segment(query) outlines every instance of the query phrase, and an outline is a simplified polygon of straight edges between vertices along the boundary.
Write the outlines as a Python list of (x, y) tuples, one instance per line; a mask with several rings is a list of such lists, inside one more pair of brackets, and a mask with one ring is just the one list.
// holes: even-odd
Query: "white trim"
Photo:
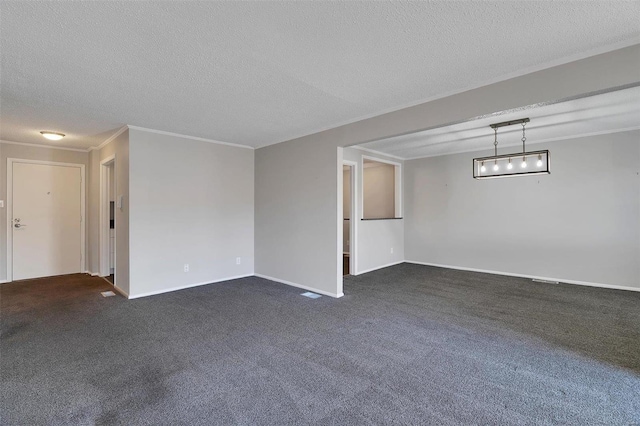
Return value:
[[(286, 139), (258, 146), (257, 149), (284, 142), (292, 141), (366, 120), (416, 106), (452, 96), (457, 95), (462, 93), (530, 74), (596, 56), (635, 45), (640, 43), (640, 36), (635, 38), (621, 42), (590, 50), (535, 66), (526, 68), (487, 80), (477, 84), (467, 86), (461, 89), (455, 90), (423, 99), (381, 110), (376, 112), (340, 122), (311, 131), (303, 134), (295, 135)], [(362, 141), (357, 143), (367, 143), (373, 141)], [(388, 137), (400, 136), (398, 135), (393, 135)]]
[(150, 296), (166, 293), (172, 292), (185, 289), (211, 284), (234, 280), (250, 277), (255, 274), (245, 274), (241, 275), (235, 276), (219, 279), (202, 282), (180, 286), (148, 292), (132, 295), (128, 295), (128, 299), (135, 299)]
[(152, 129), (129, 125), (128, 128), (130, 129), (152, 133), (154, 133), (169, 136), (177, 137), (210, 143), (229, 146), (247, 149), (254, 150), (255, 148), (251, 146), (232, 143), (199, 137), (192, 136), (181, 134), (165, 131)]
[(6, 144), (30, 147), (61, 150), (79, 152), (89, 152), (89, 149), (75, 148), (71, 148), (59, 146), (55, 146), (40, 144), (35, 144), (19, 142), (3, 140), (0, 140), (0, 144)]
[(403, 181), (404, 172), (403, 165), (399, 165), (394, 168), (394, 205), (394, 218), (402, 218), (404, 210), (403, 200), (404, 186), (403, 188), (404, 180)]
[(0, 284), (10, 283), (9, 282), (11, 281), (5, 280), (0, 280)]
[(506, 272), (465, 267), (439, 264), (424, 262), (405, 260), (406, 263), (443, 268), (458, 270), (475, 272), (514, 277), (524, 278), (548, 281), (555, 281), (560, 283), (604, 288), (609, 289), (624, 290), (640, 292), (640, 288), (625, 286), (597, 283), (575, 280), (569, 280), (560, 278), (544, 277), (532, 275), (511, 273)]
[(402, 261), (398, 261), (387, 264), (380, 266), (372, 268), (362, 271), (357, 271), (359, 272), (355, 275), (359, 275), (371, 272), (393, 266), (403, 263), (407, 262), (403, 260)]
[[(130, 299), (130, 297), (128, 293), (122, 289), (113, 284), (113, 288), (119, 293), (125, 297), (125, 298)], [(111, 284), (107, 279), (103, 277), (103, 279)]]
[(95, 273), (87, 270), (86, 272), (85, 270), (85, 274), (87, 274), (93, 277), (98, 277), (100, 276), (99, 273)]
[(7, 281), (13, 281), (13, 254), (12, 209), (13, 199), (13, 163), (20, 163), (44, 165), (68, 167), (79, 168), (81, 175), (81, 233), (81, 253), (80, 272), (86, 270), (87, 265), (86, 252), (86, 231), (87, 217), (86, 194), (86, 180), (85, 165), (78, 163), (69, 163), (46, 161), (15, 158), (7, 158), (7, 189), (6, 218), (7, 222), (6, 255), (6, 277)]
[[(110, 181), (109, 177), (110, 172), (109, 167), (113, 163), (114, 186), (117, 184), (116, 179), (116, 168), (117, 166), (115, 153), (114, 154), (100, 161), (99, 206), (99, 272), (100, 276), (105, 276), (110, 275), (110, 266), (109, 257), (110, 253), (109, 246), (110, 239), (108, 222), (109, 212), (109, 187)], [(114, 258), (114, 269), (115, 271), (116, 262)], [(114, 286), (115, 284), (115, 273), (114, 275)]]
[[(364, 159), (365, 159), (373, 161), (392, 165), (401, 167), (403, 163), (400, 163), (390, 160), (383, 159), (376, 157), (369, 156), (365, 154), (362, 154), (362, 159), (364, 164)], [(386, 156), (386, 154), (382, 154), (380, 155)]]
[(94, 147), (95, 146), (89, 147), (88, 151), (96, 150), (100, 150), (101, 149), (112, 141), (129, 128), (126, 124), (118, 130), (108, 138), (99, 145)]
[(337, 179), (336, 194), (337, 208), (336, 213), (337, 217), (336, 236), (336, 280), (336, 294), (343, 292), (344, 281), (343, 278), (343, 264), (344, 260), (340, 253), (343, 249), (344, 233), (343, 191), (344, 185), (344, 162), (343, 164), (344, 150), (342, 147), (337, 147), (336, 151), (337, 167)]
[[(349, 275), (357, 275), (357, 254), (358, 246), (357, 241), (359, 220), (356, 218), (359, 218), (358, 197), (358, 161), (343, 160), (343, 165), (346, 165), (350, 167), (351, 176), (351, 202), (349, 224), (350, 231), (349, 258)], [(339, 194), (343, 197), (344, 184)], [(340, 212), (342, 217), (344, 212)]]
[(340, 293), (338, 294), (332, 293), (322, 290), (292, 282), (256, 273), (255, 276), (261, 278), (272, 281), (307, 290), (320, 294), (336, 298), (344, 297), (344, 293)]
[[(389, 154), (379, 151), (367, 148), (365, 148), (359, 145), (353, 145), (345, 148), (355, 149), (371, 153), (372, 154), (392, 158), (403, 161), (405, 160), (405, 158), (398, 156)], [(380, 139), (382, 140), (389, 139), (387, 138), (383, 138), (385, 139)], [(377, 142), (377, 140), (375, 141), (371, 141), (373, 142)]]

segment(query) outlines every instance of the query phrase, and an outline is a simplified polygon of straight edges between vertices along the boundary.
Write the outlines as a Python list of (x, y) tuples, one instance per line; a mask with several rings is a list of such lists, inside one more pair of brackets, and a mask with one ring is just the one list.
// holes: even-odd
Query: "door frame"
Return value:
[(81, 177), (81, 252), (80, 273), (86, 273), (86, 196), (86, 182), (85, 165), (78, 163), (70, 163), (47, 161), (26, 159), (14, 158), (7, 158), (7, 219), (7, 236), (6, 259), (6, 278), (7, 282), (13, 281), (13, 230), (12, 226), (13, 218), (13, 164), (20, 163), (79, 168)]
[[(102, 277), (110, 276), (109, 247), (109, 211), (110, 207), (109, 202), (109, 178), (111, 164), (113, 167), (113, 171), (114, 193), (116, 193), (117, 183), (117, 177), (116, 168), (117, 166), (115, 153), (100, 161), (100, 217), (99, 221), (100, 225), (99, 238), (99, 268), (98, 275)], [(117, 252), (114, 252), (114, 286), (116, 286), (117, 256)], [(114, 229), (117, 230), (117, 219), (114, 211)], [(114, 245), (117, 245), (117, 234), (114, 237)]]
[[(358, 162), (355, 161), (343, 160), (343, 166), (348, 166), (350, 169), (350, 177), (351, 195), (350, 200), (351, 204), (350, 208), (349, 233), (350, 242), (349, 247), (349, 275), (357, 275), (357, 228), (359, 219), (358, 196), (357, 180), (358, 174)], [(343, 198), (344, 184), (340, 194)], [(339, 213), (343, 216), (343, 212)]]

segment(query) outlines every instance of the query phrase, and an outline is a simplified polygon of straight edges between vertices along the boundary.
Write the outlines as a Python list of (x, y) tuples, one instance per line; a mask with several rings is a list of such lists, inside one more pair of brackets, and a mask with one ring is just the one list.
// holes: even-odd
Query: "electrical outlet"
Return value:
[(392, 255), (394, 253), (394, 249), (395, 248), (391, 247), (390, 252)]
[(184, 264), (184, 272), (189, 272), (189, 264)]
[(241, 263), (241, 257), (237, 257), (236, 260), (236, 265), (240, 265)]

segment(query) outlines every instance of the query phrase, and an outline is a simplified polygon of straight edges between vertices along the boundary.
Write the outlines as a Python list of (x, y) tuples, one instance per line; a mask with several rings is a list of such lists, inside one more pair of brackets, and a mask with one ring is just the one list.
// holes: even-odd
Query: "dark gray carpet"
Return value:
[(118, 297), (104, 298), (98, 293), (110, 287), (102, 278), (72, 276), (55, 283), (45, 280), (0, 285), (1, 328), (0, 347), (0, 424), (364, 424), (530, 424), (619, 425), (640, 424), (640, 293), (535, 283), (529, 280), (405, 264), (357, 277), (345, 277), (345, 297), (337, 300), (326, 297), (314, 300), (300, 296), (301, 290), (254, 277), (130, 301)]

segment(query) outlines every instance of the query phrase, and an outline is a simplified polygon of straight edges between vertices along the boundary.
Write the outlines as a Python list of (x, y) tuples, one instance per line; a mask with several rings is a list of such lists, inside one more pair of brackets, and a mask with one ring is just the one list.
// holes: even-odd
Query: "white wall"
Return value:
[[(386, 169), (382, 167), (363, 168), (363, 156), (380, 160), (396, 162), (402, 164), (401, 160), (393, 159), (385, 156), (363, 151), (356, 148), (343, 148), (343, 159), (357, 162), (356, 197), (357, 212), (353, 215), (356, 228), (356, 236), (355, 275), (404, 261), (404, 219), (361, 220), (364, 202), (363, 191), (366, 170)], [(393, 177), (395, 173), (395, 166), (388, 166)], [(390, 217), (395, 215), (391, 210)]]
[[(42, 147), (12, 144), (8, 143), (0, 143), (0, 200), (4, 200), (6, 206), (0, 209), (0, 281), (7, 281), (7, 213), (7, 158), (14, 158), (45, 161), (81, 164), (85, 165), (85, 179), (88, 179), (89, 172), (88, 171), (89, 158), (87, 152), (57, 149)], [(88, 257), (88, 243), (85, 251), (85, 264)], [(85, 219), (86, 228), (88, 231), (88, 221)], [(89, 192), (89, 185), (86, 185), (87, 193)], [(87, 237), (88, 242), (88, 232), (84, 232)], [(89, 205), (88, 196), (87, 198), (87, 206)]]
[[(254, 150), (185, 139), (130, 128), (130, 184), (131, 204), (130, 221), (131, 285), (130, 297), (137, 297), (253, 274), (254, 270)], [(183, 264), (189, 264), (190, 272), (184, 273)], [(241, 257), (241, 264), (236, 266), (236, 257)]]
[(255, 226), (256, 274), (311, 289), (319, 293), (336, 296), (342, 294), (342, 232), (339, 238), (337, 228), (342, 229), (342, 211), (338, 211), (338, 195), (341, 191), (342, 179), (342, 159), (337, 157), (337, 147), (305, 143), (286, 142), (255, 150)]
[(337, 197), (342, 185), (342, 153), (338, 148), (426, 129), (526, 105), (557, 100), (590, 92), (637, 82), (640, 78), (640, 44), (496, 83), (322, 132), (256, 150), (256, 235), (255, 239), (256, 259), (256, 272), (321, 291), (336, 295), (342, 292), (342, 255), (338, 256), (342, 240), (342, 217), (338, 207), (343, 201)]
[(570, 281), (640, 288), (640, 130), (534, 145), (536, 149), (550, 149), (551, 175), (485, 180), (473, 180), (472, 175), (472, 158), (492, 154), (487, 151), (405, 161), (405, 224), (406, 260)]

